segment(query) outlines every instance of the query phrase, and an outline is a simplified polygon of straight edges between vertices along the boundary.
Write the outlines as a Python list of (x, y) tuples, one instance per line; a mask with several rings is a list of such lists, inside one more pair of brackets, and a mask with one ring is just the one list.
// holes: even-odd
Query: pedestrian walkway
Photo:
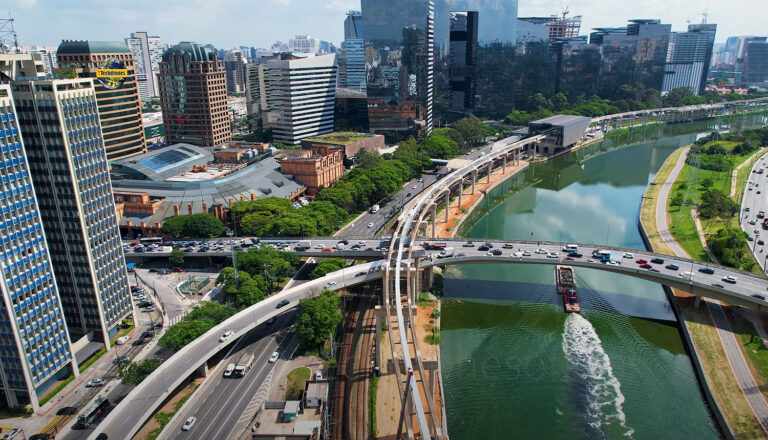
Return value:
[[(732, 331), (726, 315), (722, 307), (717, 303), (706, 301), (710, 313), (716, 326), (720, 340), (734, 376), (757, 419), (765, 432), (768, 433), (768, 403), (757, 385), (750, 368), (741, 350), (740, 345)], [(683, 152), (678, 158), (672, 171), (665, 181), (661, 185), (656, 207), (656, 222), (660, 238), (678, 257), (691, 258), (673, 237), (671, 233), (668, 220), (667, 203), (671, 189), (683, 168), (690, 148), (686, 147)]]

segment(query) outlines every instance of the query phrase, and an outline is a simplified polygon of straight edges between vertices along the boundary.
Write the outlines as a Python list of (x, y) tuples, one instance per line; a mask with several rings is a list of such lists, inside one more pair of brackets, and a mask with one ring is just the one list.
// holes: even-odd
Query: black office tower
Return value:
[(478, 31), (478, 11), (467, 11), (463, 12), (450, 12), (449, 59), (450, 93), (450, 110), (464, 114), (473, 112), (475, 105), (475, 97), (477, 69)]

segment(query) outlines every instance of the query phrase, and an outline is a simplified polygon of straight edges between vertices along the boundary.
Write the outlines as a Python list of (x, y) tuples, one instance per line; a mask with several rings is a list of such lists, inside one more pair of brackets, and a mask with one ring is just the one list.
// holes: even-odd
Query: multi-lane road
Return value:
[(765, 270), (768, 259), (768, 247), (766, 243), (768, 239), (768, 230), (762, 229), (762, 224), (766, 215), (768, 215), (768, 183), (768, 156), (763, 156), (753, 165), (742, 200), (740, 216), (741, 228), (748, 234), (750, 247), (759, 265)]
[[(277, 351), (284, 355), (289, 348), (290, 334), (290, 326), (295, 318), (295, 313), (291, 312), (280, 316), (270, 325), (265, 324), (252, 331), (238, 341), (216, 369), (210, 371), (207, 379), (188, 404), (184, 406), (164, 430), (161, 439), (225, 439), (241, 433), (233, 432), (237, 427), (237, 422), (270, 373), (280, 361), (270, 364), (269, 359), (272, 353)], [(241, 378), (223, 377), (224, 370), (229, 363), (236, 363), (243, 354), (251, 354), (255, 356), (252, 368)], [(181, 431), (181, 427), (186, 419), (193, 416), (197, 419), (193, 429), (187, 432)]]

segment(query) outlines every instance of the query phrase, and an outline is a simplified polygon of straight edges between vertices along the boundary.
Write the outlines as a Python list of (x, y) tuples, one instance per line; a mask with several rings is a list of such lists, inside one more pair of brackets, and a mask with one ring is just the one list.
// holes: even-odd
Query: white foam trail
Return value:
[(631, 438), (635, 432), (626, 423), (626, 416), (623, 410), (625, 398), (621, 391), (620, 384), (613, 372), (610, 360), (603, 348), (601, 341), (590, 322), (579, 314), (573, 313), (566, 319), (562, 345), (567, 360), (574, 370), (586, 385), (588, 402), (587, 413), (588, 422), (593, 428), (602, 430), (603, 424), (607, 427), (613, 425), (614, 421), (618, 422), (623, 431), (623, 436)]

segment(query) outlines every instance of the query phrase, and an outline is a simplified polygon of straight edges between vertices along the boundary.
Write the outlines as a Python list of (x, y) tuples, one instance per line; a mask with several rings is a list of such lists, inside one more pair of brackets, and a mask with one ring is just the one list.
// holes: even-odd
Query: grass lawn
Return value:
[(642, 200), (640, 216), (642, 225), (654, 251), (664, 254), (673, 255), (672, 250), (660, 239), (655, 219), (655, 215), (658, 196), (660, 189), (659, 185), (665, 181), (674, 167), (674, 165), (684, 150), (678, 149), (669, 155), (646, 190)]
[(707, 310), (703, 307), (695, 308), (691, 305), (682, 305), (678, 308), (691, 336), (709, 388), (717, 402), (718, 407), (725, 418), (727, 423), (738, 439), (749, 439), (764, 438), (764, 432), (759, 424), (732, 373), (716, 329)]
[[(675, 239), (694, 259), (708, 262), (709, 258), (700, 240), (691, 212), (700, 204), (702, 194), (710, 188), (721, 192), (726, 195), (730, 194), (732, 175), (732, 170), (720, 171), (705, 170), (686, 164), (673, 186), (668, 207), (671, 223), (670, 229)], [(739, 229), (738, 216), (730, 218), (701, 219), (705, 237), (713, 236), (720, 230), (727, 226)], [(733, 169), (743, 162), (753, 159), (753, 153), (727, 157)], [(737, 174), (737, 180), (742, 174), (748, 177), (751, 164), (745, 164)], [(730, 150), (734, 148), (739, 143), (720, 140), (719, 144)], [(758, 265), (754, 264), (751, 270), (756, 274), (762, 273)], [(751, 259), (751, 251), (746, 253)], [(746, 239), (743, 245), (748, 246)], [(710, 186), (704, 185), (706, 181)]]
[(768, 384), (768, 349), (763, 345), (762, 340), (755, 329), (753, 324), (741, 316), (737, 314), (732, 321), (733, 329), (738, 339), (741, 343), (743, 351), (752, 366), (753, 374), (758, 384), (764, 395), (768, 394), (765, 385)]
[(39, 399), (39, 405), (42, 406), (48, 402), (70, 383), (75, 379), (75, 375), (71, 373), (68, 377), (63, 380), (56, 382), (48, 391), (43, 397)]
[(97, 360), (107, 353), (106, 348), (102, 347), (101, 349), (86, 359), (83, 363), (78, 365), (81, 374), (85, 372), (89, 368), (95, 364)]
[(301, 367), (295, 369), (288, 374), (287, 379), (286, 400), (295, 400), (299, 399), (304, 389), (306, 381), (310, 378), (311, 370), (306, 367)]
[(180, 397), (172, 406), (169, 411), (161, 411), (155, 414), (154, 419), (158, 426), (147, 435), (147, 440), (155, 440), (161, 433), (167, 424), (171, 421), (173, 417), (183, 406), (199, 385), (197, 382), (192, 382), (179, 392)]

